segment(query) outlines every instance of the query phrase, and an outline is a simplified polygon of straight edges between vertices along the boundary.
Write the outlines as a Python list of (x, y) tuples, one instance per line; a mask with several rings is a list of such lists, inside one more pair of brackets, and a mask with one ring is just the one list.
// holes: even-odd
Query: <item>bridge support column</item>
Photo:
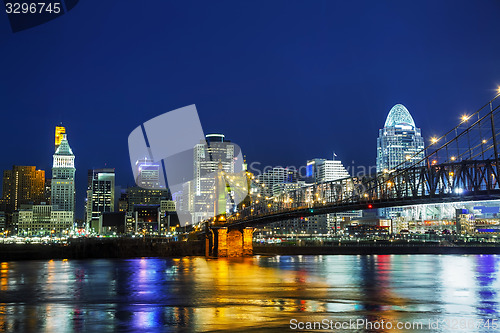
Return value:
[(241, 257), (243, 254), (243, 235), (241, 230), (236, 229), (232, 229), (228, 232), (227, 243), (228, 249), (227, 254), (228, 252), (228, 257)]
[(216, 229), (217, 235), (217, 251), (215, 255), (218, 257), (227, 257), (228, 255), (228, 232), (227, 228), (218, 228), (220, 229)]
[(243, 251), (242, 255), (245, 256), (252, 256), (253, 254), (253, 234), (255, 230), (254, 228), (249, 227), (242, 229), (243, 237)]
[(228, 230), (225, 226), (221, 228), (217, 228), (209, 229), (206, 238), (206, 245), (205, 252), (206, 256), (223, 257), (232, 257), (253, 256), (253, 236), (254, 228), (232, 229)]

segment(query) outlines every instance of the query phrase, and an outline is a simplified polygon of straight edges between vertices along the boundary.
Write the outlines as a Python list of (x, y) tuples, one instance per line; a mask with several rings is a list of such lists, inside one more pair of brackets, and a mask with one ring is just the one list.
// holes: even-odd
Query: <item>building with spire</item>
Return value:
[(67, 139), (67, 134), (62, 134), (62, 139), (53, 156), (52, 176), (51, 185), (51, 203), (53, 212), (66, 212), (64, 213), (59, 213), (66, 221), (71, 214), (71, 221), (73, 221), (75, 208), (75, 172), (76, 170), (74, 165), (75, 155), (74, 155)]
[[(43, 171), (38, 175), (40, 179), (37, 192), (39, 198), (45, 198), (48, 193), (50, 193), (50, 204), (45, 199), (43, 202), (39, 199), (28, 202), (19, 201), (20, 205), (13, 214), (12, 220), (15, 228), (18, 234), (26, 236), (32, 236), (36, 235), (40, 236), (53, 235), (63, 236), (69, 234), (73, 227), (75, 207), (75, 172), (74, 161), (75, 157), (69, 145), (66, 134), (61, 132), (56, 127), (55, 152), (53, 156), (52, 179), (50, 183), (50, 189), (46, 188), (46, 184), (42, 181), (43, 175)], [(31, 172), (35, 172), (34, 167), (21, 167), (24, 168), (32, 168)], [(34, 183), (31, 179), (28, 183)], [(57, 136), (61, 134), (60, 140)]]
[(56, 126), (55, 131), (55, 151), (58, 148), (63, 138), (63, 134), (67, 133), (65, 127), (61, 126)]

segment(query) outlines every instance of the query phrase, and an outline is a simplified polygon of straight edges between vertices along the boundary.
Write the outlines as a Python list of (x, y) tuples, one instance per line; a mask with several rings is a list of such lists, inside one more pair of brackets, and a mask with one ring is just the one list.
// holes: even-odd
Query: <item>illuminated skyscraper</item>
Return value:
[(19, 208), (21, 204), (39, 204), (44, 201), (45, 179), (45, 171), (41, 170), (36, 170), (36, 166), (13, 166), (12, 170), (5, 170), (3, 174), (3, 201), (5, 204), (5, 209), (7, 213), (11, 213)]
[(53, 207), (53, 211), (57, 211), (74, 212), (75, 208), (75, 170), (74, 161), (75, 157), (69, 145), (66, 134), (62, 134), (63, 137), (53, 156), (53, 161), (51, 187), (51, 203)]
[[(412, 165), (424, 158), (424, 142), (420, 128), (416, 127), (413, 119), (408, 110), (402, 104), (396, 104), (390, 111), (383, 128), (379, 130), (379, 136), (377, 140), (377, 158), (376, 162), (377, 168), (377, 173), (382, 172), (389, 172), (396, 169), (402, 169)], [(402, 208), (391, 208), (387, 209), (379, 209), (379, 215), (392, 218), (400, 215)]]
[(424, 154), (422, 151), (424, 147), (424, 142), (420, 128), (416, 127), (413, 119), (408, 110), (402, 104), (396, 104), (390, 111), (383, 128), (379, 130), (379, 136), (377, 140), (377, 172), (389, 171), (398, 168), (404, 168), (423, 158)]
[(140, 187), (148, 189), (159, 189), (164, 187), (160, 182), (160, 176), (161, 168), (160, 163), (154, 162), (147, 158), (137, 161), (136, 164), (138, 169), (138, 173), (136, 183)]
[[(239, 152), (238, 146), (227, 140), (223, 134), (207, 134), (206, 141), (198, 143), (194, 148), (194, 172), (192, 185), (194, 190), (191, 197), (186, 199), (193, 203), (192, 210), (192, 222), (196, 223), (218, 214), (216, 211), (218, 205), (214, 196), (217, 181), (218, 171), (222, 171), (226, 173), (235, 173), (235, 157)], [(219, 206), (219, 210), (225, 210), (225, 209)]]
[(334, 160), (319, 159), (318, 158), (311, 160), (307, 161), (307, 172), (306, 176), (312, 178), (316, 183), (320, 183), (327, 182), (350, 177), (350, 175), (345, 168), (340, 160)]
[(55, 150), (58, 148), (63, 138), (63, 134), (67, 133), (66, 132), (65, 127), (61, 126), (56, 126), (55, 131)]
[(107, 168), (101, 169), (88, 170), (88, 182), (86, 208), (86, 219), (87, 225), (96, 228), (94, 224), (99, 222), (100, 215), (104, 212), (114, 212), (115, 194), (115, 171), (111, 168)]

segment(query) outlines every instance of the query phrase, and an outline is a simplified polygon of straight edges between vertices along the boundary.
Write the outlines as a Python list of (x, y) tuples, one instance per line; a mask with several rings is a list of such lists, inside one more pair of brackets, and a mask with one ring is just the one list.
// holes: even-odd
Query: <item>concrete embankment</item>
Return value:
[(66, 244), (0, 244), (0, 261), (21, 260), (54, 259), (76, 259), (99, 258), (125, 258), (148, 257), (173, 257), (199, 255), (204, 255), (204, 242), (200, 241), (178, 241), (178, 242), (144, 238), (101, 238), (97, 239), (81, 239), (71, 240)]
[(398, 246), (384, 245), (380, 246), (374, 245), (365, 245), (361, 246), (351, 245), (346, 246), (254, 246), (254, 255), (262, 254), (263, 255), (357, 255), (386, 254), (500, 254), (500, 246), (434, 246), (418, 245)]

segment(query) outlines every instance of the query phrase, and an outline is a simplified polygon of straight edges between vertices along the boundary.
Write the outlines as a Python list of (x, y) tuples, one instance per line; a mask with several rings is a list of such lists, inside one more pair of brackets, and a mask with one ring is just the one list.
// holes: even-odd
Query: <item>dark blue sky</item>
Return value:
[(409, 109), (425, 138), (443, 133), (457, 123), (461, 114), (475, 110), (491, 98), (500, 82), (500, 5), (499, 1), (238, 1), (92, 1), (84, 0), (66, 15), (40, 26), (13, 34), (4, 13), (0, 14), (0, 44), (2, 67), (0, 82), (1, 137), (3, 152), (0, 169), (7, 169), (14, 165), (34, 165), (46, 170), (49, 177), (53, 150), (54, 125), (62, 121), (67, 128), (70, 143), (76, 155), (78, 207), (83, 205), (87, 168), (116, 167), (117, 182), (125, 186), (133, 182), (127, 147), (127, 137), (136, 126), (153, 117), (179, 107), (196, 104), (205, 132), (221, 132), (241, 146), (249, 162), (259, 161), (264, 165), (303, 165), (307, 159), (318, 157), (330, 158), (334, 150), (345, 165), (374, 165), (378, 131), (392, 106), (400, 102)]

